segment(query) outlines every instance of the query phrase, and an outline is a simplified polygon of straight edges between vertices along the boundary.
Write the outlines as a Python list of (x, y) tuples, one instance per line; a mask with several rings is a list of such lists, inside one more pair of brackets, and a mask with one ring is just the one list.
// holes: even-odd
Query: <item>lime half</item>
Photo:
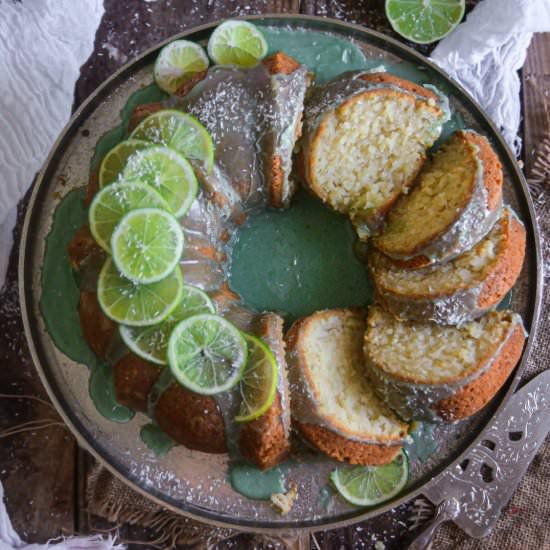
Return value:
[(173, 94), (186, 82), (198, 73), (207, 69), (209, 65), (209, 60), (203, 48), (196, 43), (185, 40), (175, 40), (164, 47), (159, 54), (155, 63), (154, 70), (154, 77), (157, 84), (161, 89), (171, 94)]
[(121, 275), (137, 283), (146, 284), (159, 281), (166, 277), (175, 269), (182, 255), (184, 243), (183, 231), (179, 223), (169, 212), (156, 208), (142, 208), (131, 211), (123, 217), (113, 232), (111, 240), (111, 248), (114, 262)]
[(239, 20), (228, 20), (218, 26), (212, 34), (208, 43), (208, 53), (213, 61), (217, 64), (232, 64), (246, 68), (255, 66), (267, 53), (268, 49), (267, 43), (261, 31), (254, 25), (248, 22)]
[(205, 127), (194, 116), (172, 109), (155, 112), (142, 121), (134, 130), (131, 135), (132, 139), (139, 139), (166, 146), (178, 152), (190, 160), (200, 163), (208, 174), (213, 168), (214, 148), (212, 139)]
[(111, 239), (113, 231), (123, 217), (132, 210), (147, 207), (151, 207), (170, 210), (166, 202), (154, 189), (147, 185), (139, 182), (126, 182), (122, 181), (114, 183), (99, 191), (94, 198), (90, 206), (88, 218), (91, 232), (98, 244), (107, 252), (111, 254)]
[(176, 217), (180, 217), (186, 214), (197, 195), (198, 189), (197, 180), (191, 165), (182, 155), (166, 147), (154, 146), (145, 150), (136, 152), (128, 160), (122, 175), (125, 180), (137, 180), (149, 185), (163, 197)]
[(174, 309), (180, 301), (183, 289), (183, 277), (179, 266), (167, 277), (161, 281), (149, 284), (136, 284), (122, 276), (115, 267), (113, 260), (109, 258), (104, 265), (99, 275), (97, 292), (99, 304), (106, 316), (121, 324), (136, 326), (144, 326), (156, 324), (165, 319)]
[(150, 142), (134, 139), (128, 139), (118, 144), (106, 154), (101, 163), (99, 171), (99, 187), (102, 188), (118, 179), (127, 162), (128, 158), (136, 152), (151, 146)]
[(338, 468), (330, 473), (330, 479), (340, 494), (349, 502), (358, 506), (372, 506), (387, 501), (399, 493), (407, 483), (408, 477), (408, 460), (402, 449), (397, 457), (389, 464), (381, 466), (359, 466), (344, 468)]
[(176, 325), (170, 337), (168, 345), (168, 362), (174, 376), (182, 385), (199, 394), (210, 395), (225, 391), (237, 384), (241, 376), (247, 360), (247, 346), (246, 341), (240, 331), (228, 321), (221, 317), (210, 314), (201, 314), (187, 318)]
[(448, 34), (459, 24), (463, 17), (465, 9), (465, 0), (386, 0), (385, 5), (386, 14), (394, 30), (402, 36), (416, 43), (425, 44), (440, 40)]
[(247, 363), (240, 381), (241, 403), (239, 413), (234, 419), (238, 422), (246, 422), (254, 420), (264, 414), (272, 405), (275, 397), (279, 373), (276, 360), (269, 347), (260, 338), (245, 334), (248, 351)]
[(160, 365), (165, 365), (167, 361), (167, 351), (168, 341), (171, 333), (177, 323), (191, 316), (203, 313), (215, 313), (215, 308), (209, 296), (201, 290), (190, 285), (184, 285), (181, 301), (178, 305), (164, 321), (156, 325), (145, 327), (132, 327), (121, 325), (119, 329), (122, 340), (135, 354), (147, 360)]

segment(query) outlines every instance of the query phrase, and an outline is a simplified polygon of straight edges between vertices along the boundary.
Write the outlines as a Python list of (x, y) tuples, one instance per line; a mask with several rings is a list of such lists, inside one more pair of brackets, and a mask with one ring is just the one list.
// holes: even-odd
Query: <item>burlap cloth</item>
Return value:
[[(492, 534), (481, 540), (471, 538), (452, 523), (445, 524), (436, 533), (432, 545), (433, 550), (550, 550), (550, 437), (546, 441), (532, 463), (510, 502), (505, 508)], [(165, 547), (171, 547), (179, 544), (197, 548), (211, 548), (217, 543), (234, 535), (234, 530), (214, 528), (188, 519), (159, 507), (147, 499), (135, 493), (97, 463), (88, 475), (87, 484), (88, 513), (92, 516), (98, 516), (116, 525), (128, 523), (143, 526), (158, 535), (147, 543)], [(550, 138), (540, 146), (534, 170), (529, 181), (536, 209), (542, 239), (543, 257), (550, 259)], [(550, 319), (546, 312), (550, 306), (550, 291), (545, 291), (540, 322), (531, 354), (531, 360), (526, 370), (524, 379), (527, 380), (550, 366)]]

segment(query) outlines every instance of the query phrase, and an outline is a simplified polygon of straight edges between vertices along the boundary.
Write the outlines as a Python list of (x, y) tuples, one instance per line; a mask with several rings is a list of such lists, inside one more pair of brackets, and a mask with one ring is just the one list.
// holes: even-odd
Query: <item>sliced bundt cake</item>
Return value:
[(502, 386), (514, 368), (521, 355), (525, 338), (525, 333), (520, 316), (510, 311), (492, 311), (480, 319), (457, 327), (447, 327), (435, 324), (398, 320), (378, 306), (370, 306), (364, 344), (367, 369), (367, 376), (381, 398), (404, 419), (454, 421), (468, 417), (484, 407)]
[(387, 406), (379, 400), (364, 374), (364, 360), (362, 352), (362, 344), (365, 327), (365, 313), (358, 309), (336, 309), (317, 312), (294, 323), (287, 336), (289, 373), (292, 417), (299, 432), (309, 443), (333, 458), (354, 464), (373, 465), (389, 463), (395, 458), (407, 434), (408, 426), (399, 420)]
[[(200, 73), (175, 93), (179, 99), (169, 100), (179, 108), (196, 116), (206, 127), (213, 138), (216, 146), (214, 171), (207, 175), (199, 164), (195, 166), (204, 188), (218, 205), (239, 213), (243, 200), (248, 208), (265, 199), (271, 207), (279, 208), (288, 206), (295, 190), (295, 182), (290, 178), (294, 145), (301, 134), (304, 96), (313, 78), (306, 68), (284, 52), (276, 52), (251, 69), (239, 68), (235, 66), (216, 66)], [(133, 130), (145, 117), (165, 107), (161, 102), (137, 106), (130, 117), (129, 129)]]
[(347, 72), (325, 85), (315, 87), (306, 104), (304, 120), (304, 136), (301, 142), (301, 172), (310, 189), (334, 209), (350, 216), (361, 238), (367, 237), (370, 232), (380, 226), (387, 211), (401, 193), (408, 188), (425, 160), (427, 150), (439, 136), (448, 113), (439, 95), (421, 86), (385, 73)]
[(525, 253), (525, 230), (523, 225), (511, 210), (505, 208), (500, 219), (486, 237), (471, 250), (444, 264), (417, 269), (408, 269), (402, 267), (375, 249), (370, 250), (369, 266), (378, 300), (392, 313), (402, 319), (433, 321), (443, 324), (460, 324), (478, 317), (497, 304), (514, 285), (521, 270)]
[(502, 202), (502, 184), (503, 178), (501, 164), (486, 138), (472, 131), (458, 131), (432, 158), (423, 168), (416, 184), (410, 193), (401, 197), (389, 213), (386, 225), (381, 235), (374, 238), (374, 244), (380, 251), (410, 267), (418, 267), (447, 260), (461, 254), (472, 247), (488, 233), (499, 216)]

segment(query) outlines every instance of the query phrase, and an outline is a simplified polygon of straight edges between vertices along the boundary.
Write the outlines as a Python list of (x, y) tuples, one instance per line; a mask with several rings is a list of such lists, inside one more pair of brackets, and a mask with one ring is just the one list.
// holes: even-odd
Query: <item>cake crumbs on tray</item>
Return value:
[(275, 493), (271, 495), (270, 500), (273, 507), (281, 516), (288, 514), (291, 510), (298, 495), (298, 488), (296, 482), (289, 482), (289, 489), (284, 493)]

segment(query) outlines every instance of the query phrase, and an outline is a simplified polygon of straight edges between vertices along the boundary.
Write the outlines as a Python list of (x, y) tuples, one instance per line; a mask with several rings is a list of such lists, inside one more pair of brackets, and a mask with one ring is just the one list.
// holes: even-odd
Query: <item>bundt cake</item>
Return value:
[(365, 313), (358, 309), (336, 309), (317, 312), (294, 323), (287, 335), (287, 356), (292, 406), (291, 410), (295, 427), (310, 444), (333, 458), (353, 464), (376, 465), (389, 463), (396, 457), (407, 434), (408, 426), (399, 420), (387, 406), (379, 400), (364, 374), (364, 361), (362, 349), (365, 326)]
[[(235, 386), (221, 386), (216, 378), (218, 364), (233, 360), (221, 354), (208, 363), (204, 346), (196, 346), (181, 360), (185, 366), (200, 356), (200, 373), (213, 371), (208, 387), (187, 385), (185, 376), (175, 378), (174, 358), (162, 356), (168, 345), (163, 339), (159, 356), (148, 355), (131, 340), (122, 340), (116, 323), (106, 316), (97, 298), (98, 275), (110, 247), (99, 248), (87, 226), (76, 232), (67, 252), (80, 284), (79, 316), (84, 338), (99, 358), (112, 365), (116, 398), (120, 404), (144, 413), (176, 443), (198, 452), (227, 453), (265, 470), (282, 463), (291, 453), (291, 427), (313, 448), (340, 462), (369, 466), (389, 464), (401, 453), (412, 420), (442, 420), (451, 422), (468, 417), (485, 406), (505, 382), (521, 354), (525, 337), (521, 317), (509, 311), (490, 311), (512, 287), (520, 273), (525, 252), (525, 228), (510, 209), (502, 209), (502, 169), (487, 139), (470, 130), (458, 132), (427, 160), (427, 151), (437, 140), (449, 115), (448, 100), (433, 87), (425, 87), (383, 72), (350, 71), (325, 84), (314, 86), (308, 69), (280, 51), (250, 69), (221, 64), (195, 74), (169, 100), (135, 107), (127, 131), (132, 138), (160, 110), (189, 114), (208, 138), (214, 162), (189, 157), (200, 184), (197, 197), (189, 192), (191, 205), (180, 220), (186, 248), (179, 263), (187, 285), (199, 287), (209, 304), (211, 317), (221, 316), (243, 342), (262, 340), (257, 346), (269, 361), (269, 398), (249, 416), (240, 413), (247, 405), (243, 371), (255, 364), (243, 343)], [(284, 319), (276, 313), (252, 310), (229, 288), (228, 277), (236, 231), (251, 213), (288, 206), (295, 190), (292, 160), (294, 151), (297, 174), (312, 193), (337, 212), (349, 216), (361, 241), (373, 237), (366, 257), (378, 304), (365, 309), (346, 308), (318, 311), (294, 322), (283, 339)], [(174, 146), (162, 132), (173, 138), (179, 132), (165, 128), (146, 137), (159, 150)], [(94, 169), (88, 183), (88, 203), (105, 183)], [(169, 340), (192, 315), (177, 323), (171, 309), (165, 340)]]
[(391, 210), (382, 233), (373, 239), (374, 245), (386, 255), (411, 267), (418, 267), (451, 259), (470, 249), (488, 233), (499, 216), (502, 202), (502, 183), (503, 179), (501, 163), (486, 138), (472, 131), (457, 131), (422, 169), (416, 184), (409, 194), (402, 196)]
[(512, 210), (505, 208), (500, 219), (485, 238), (472, 249), (444, 264), (415, 269), (404, 268), (375, 249), (371, 249), (368, 264), (378, 300), (390, 312), (402, 319), (437, 322), (443, 324), (460, 324), (478, 317), (500, 302), (515, 283), (521, 270), (525, 253), (525, 229)]
[(478, 320), (456, 327), (441, 326), (434, 323), (424, 323), (398, 320), (379, 306), (369, 306), (364, 345), (368, 379), (381, 399), (404, 419), (456, 421), (471, 416), (488, 403), (506, 381), (520, 357), (525, 339), (525, 332), (520, 315), (509, 311), (492, 311)]
[(386, 213), (400, 194), (408, 189), (425, 160), (427, 150), (439, 136), (447, 115), (447, 110), (440, 96), (426, 88), (386, 73), (347, 72), (325, 85), (315, 87), (307, 101), (304, 113), (304, 133), (300, 144), (301, 154), (301, 170), (305, 183), (323, 201), (339, 212), (349, 215), (362, 239), (381, 226)]
[[(210, 174), (207, 167), (195, 161), (194, 166), (202, 185), (201, 192), (182, 221), (187, 246), (181, 264), (187, 282), (198, 285), (209, 293), (222, 314), (243, 330), (257, 334), (268, 344), (276, 359), (279, 371), (276, 395), (272, 406), (257, 419), (237, 426), (214, 397), (199, 395), (175, 383), (168, 368), (162, 368), (128, 351), (119, 337), (117, 327), (101, 310), (95, 289), (99, 270), (106, 256), (96, 244), (87, 226), (78, 231), (67, 249), (71, 266), (78, 271), (81, 283), (80, 320), (85, 339), (100, 358), (114, 363), (113, 370), (117, 400), (122, 404), (150, 415), (164, 432), (178, 443), (202, 452), (221, 453), (237, 446), (242, 456), (264, 469), (273, 467), (287, 457), (290, 447), (290, 410), (283, 336), (283, 320), (276, 314), (259, 314), (242, 306), (239, 298), (228, 289), (224, 267), (229, 258), (225, 250), (230, 233), (248, 212), (269, 206), (282, 207), (288, 204), (294, 189), (290, 177), (291, 157), (295, 141), (300, 134), (303, 99), (310, 77), (306, 69), (288, 56), (279, 52), (252, 69), (223, 66), (211, 68), (187, 83), (177, 98), (169, 100), (169, 105), (193, 114), (205, 125), (215, 144), (215, 163)], [(167, 106), (159, 103), (136, 107), (130, 122), (131, 130), (146, 117)], [(98, 188), (97, 174), (91, 174), (88, 189), (88, 200), (92, 199)], [(232, 391), (236, 400), (238, 387)]]

